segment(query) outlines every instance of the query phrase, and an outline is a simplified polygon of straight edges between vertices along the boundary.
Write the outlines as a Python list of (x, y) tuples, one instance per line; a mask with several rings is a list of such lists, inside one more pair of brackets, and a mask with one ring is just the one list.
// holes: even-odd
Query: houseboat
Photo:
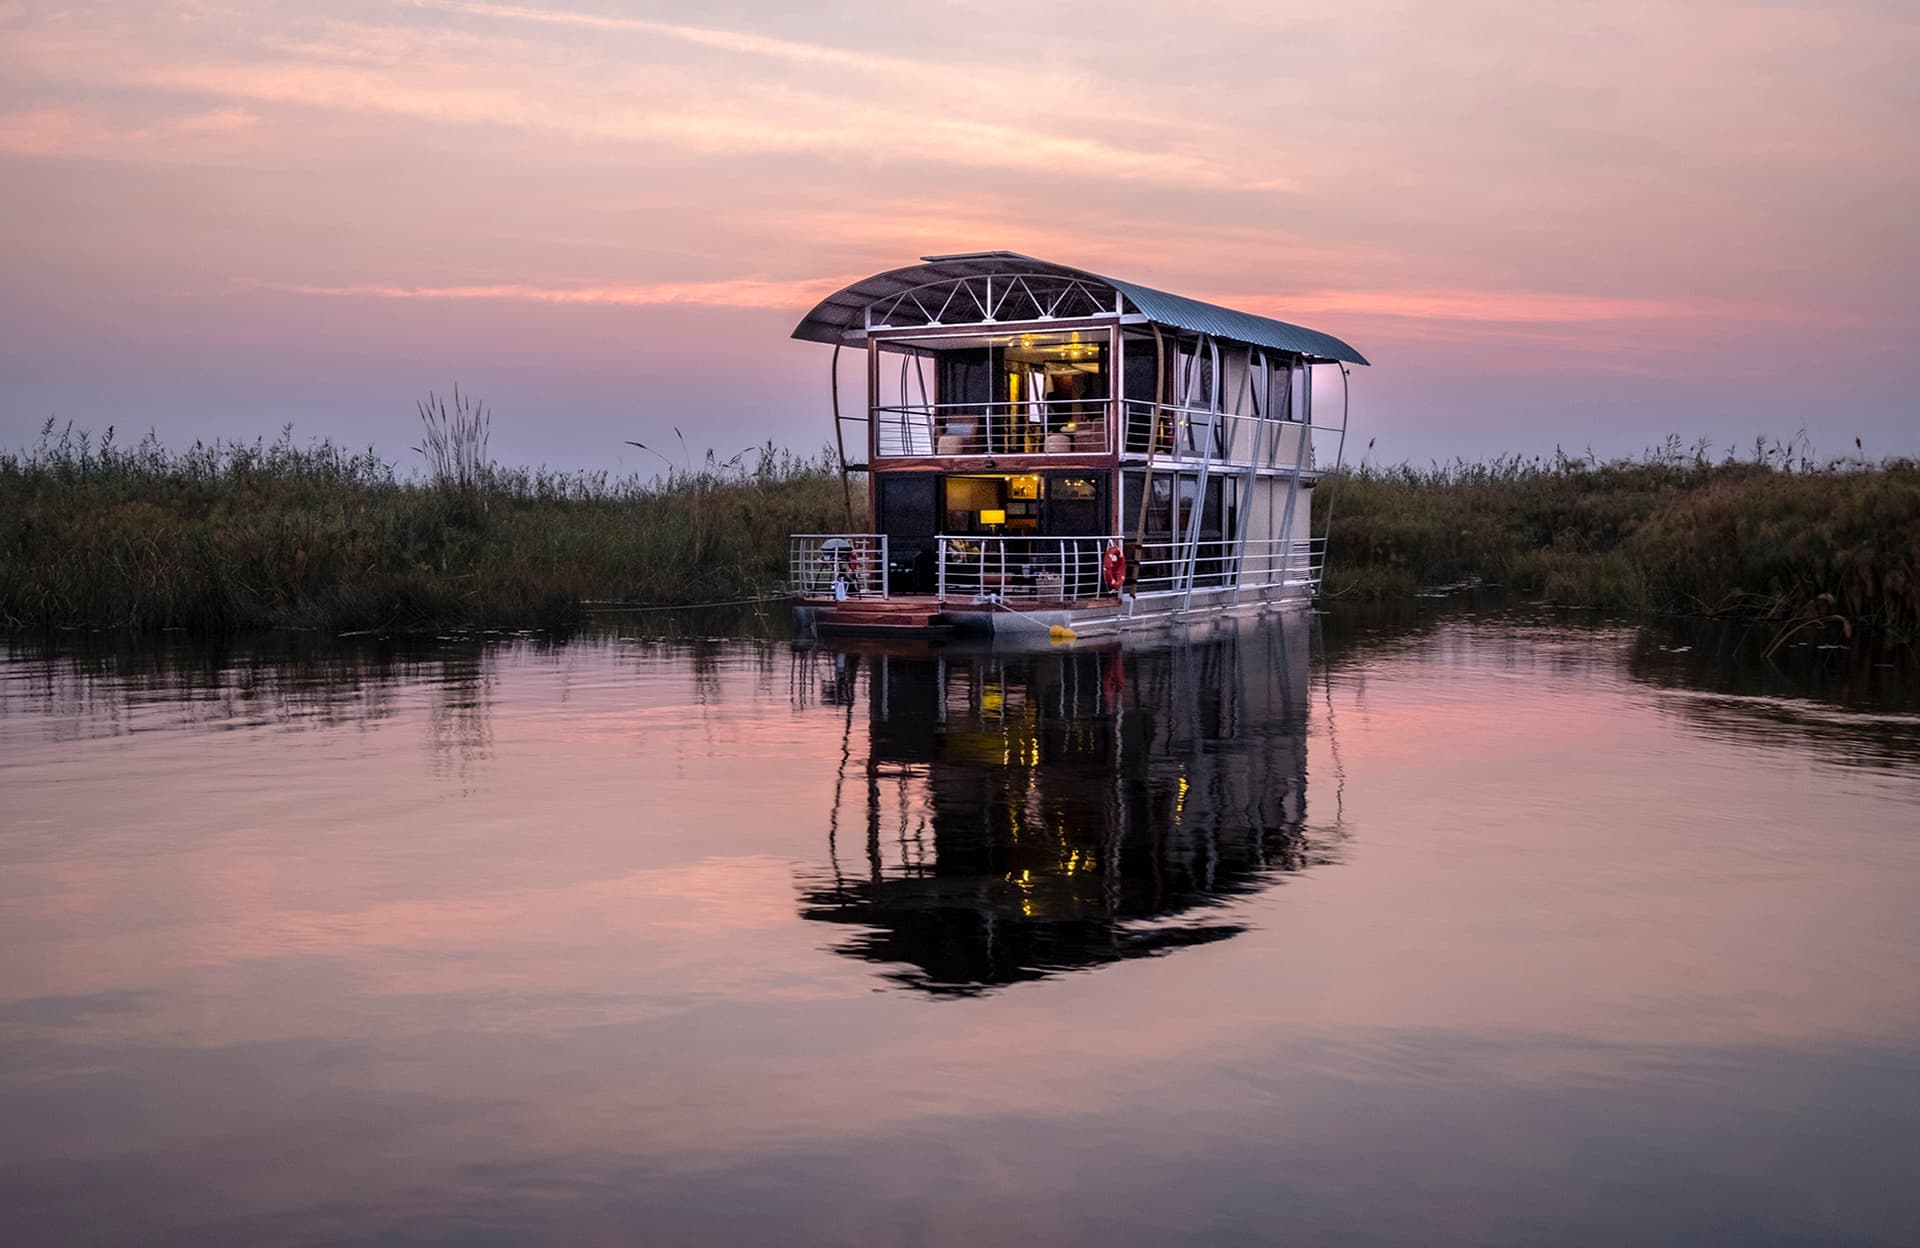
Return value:
[[(1312, 490), (1342, 460), (1350, 366), (1367, 363), (1350, 345), (1325, 333), (1006, 251), (937, 256), (864, 279), (826, 298), (795, 328), (794, 337), (833, 345), (834, 427), (842, 474), (868, 473), (867, 515), (855, 517), (848, 487), (847, 532), (792, 535), (789, 558), (797, 624), (823, 634), (1041, 633), (1059, 637), (1161, 625), (1192, 616), (1272, 610), (1311, 603), (1319, 585), (1326, 538), (1312, 530)], [(865, 403), (848, 411), (840, 401), (841, 354), (850, 348), (865, 353)], [(1315, 382), (1339, 377), (1338, 418), (1319, 416)]]

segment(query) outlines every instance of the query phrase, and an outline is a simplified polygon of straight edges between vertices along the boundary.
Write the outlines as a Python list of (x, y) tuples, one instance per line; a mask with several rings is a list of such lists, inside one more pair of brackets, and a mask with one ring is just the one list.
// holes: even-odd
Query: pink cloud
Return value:
[(1727, 319), (1776, 321), (1804, 319), (1778, 306), (1729, 300), (1674, 297), (1620, 297), (1559, 292), (1437, 288), (1396, 290), (1320, 290), (1280, 296), (1252, 295), (1223, 297), (1222, 302), (1279, 316), (1293, 314), (1346, 314), (1448, 321), (1547, 324), (1617, 321)]
[(339, 286), (251, 283), (261, 288), (325, 297), (421, 300), (491, 300), (563, 305), (642, 306), (689, 305), (752, 309), (804, 309), (857, 277), (823, 279), (778, 280), (746, 278), (699, 282), (619, 283), (560, 287), (513, 283), (424, 286), (372, 283)]
[(243, 107), (227, 107), (131, 125), (117, 124), (90, 111), (67, 108), (42, 108), (0, 115), (0, 156), (63, 159), (201, 161), (226, 149), (228, 140), (254, 133), (259, 119)]

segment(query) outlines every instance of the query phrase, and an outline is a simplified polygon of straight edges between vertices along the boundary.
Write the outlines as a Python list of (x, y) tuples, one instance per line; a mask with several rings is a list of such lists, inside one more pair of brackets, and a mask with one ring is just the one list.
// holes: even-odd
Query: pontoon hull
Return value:
[(812, 599), (797, 600), (794, 610), (796, 630), (820, 636), (911, 637), (930, 638), (1047, 635), (1054, 626), (1069, 628), (1079, 635), (1096, 636), (1159, 628), (1204, 618), (1251, 615), (1309, 607), (1313, 599), (1304, 587), (1285, 591), (1273, 588), (1257, 591), (1228, 587), (1196, 587), (1191, 594), (1169, 593), (1053, 604), (1023, 604), (1017, 608), (990, 601), (942, 601), (932, 596), (909, 596), (876, 601)]

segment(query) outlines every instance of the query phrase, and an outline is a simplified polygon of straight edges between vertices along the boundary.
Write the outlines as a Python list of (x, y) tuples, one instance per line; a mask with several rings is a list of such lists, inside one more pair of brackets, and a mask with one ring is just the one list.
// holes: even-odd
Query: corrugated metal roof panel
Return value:
[(1183, 330), (1318, 358), (1364, 365), (1369, 362), (1352, 347), (1337, 337), (1293, 324), (1114, 279), (1104, 279), (1117, 290), (1148, 320)]
[(929, 283), (957, 277), (1011, 273), (1039, 273), (1091, 280), (1111, 287), (1140, 315), (1163, 326), (1330, 361), (1342, 361), (1362, 365), (1369, 362), (1345, 341), (1319, 331), (1010, 252), (983, 252), (923, 258), (923, 263), (874, 275), (825, 298), (795, 329), (794, 338), (826, 342), (841, 342), (848, 331), (861, 327), (864, 310), (875, 302)]

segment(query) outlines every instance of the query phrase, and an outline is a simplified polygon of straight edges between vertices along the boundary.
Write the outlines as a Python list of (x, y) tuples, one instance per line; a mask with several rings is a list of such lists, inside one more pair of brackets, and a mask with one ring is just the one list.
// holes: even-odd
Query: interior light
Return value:
[(1002, 509), (984, 509), (979, 512), (979, 523), (990, 526), (1006, 524), (1006, 511)]

